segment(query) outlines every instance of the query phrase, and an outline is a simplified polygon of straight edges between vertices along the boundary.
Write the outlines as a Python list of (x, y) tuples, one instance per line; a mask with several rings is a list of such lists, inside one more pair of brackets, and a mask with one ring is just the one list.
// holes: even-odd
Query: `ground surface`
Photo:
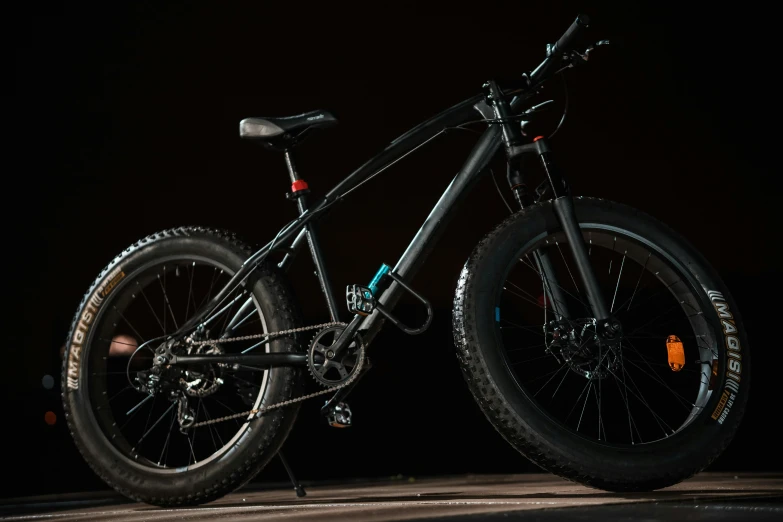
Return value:
[(367, 481), (335, 485), (310, 484), (305, 497), (298, 499), (290, 488), (270, 489), (244, 489), (212, 503), (194, 508), (162, 509), (127, 501), (115, 495), (104, 493), (33, 497), (0, 500), (0, 520), (103, 521), (237, 520), (270, 521), (286, 520), (327, 521), (348, 520), (365, 521), (435, 519), (452, 520), (505, 520), (566, 521), (599, 520), (624, 521), (734, 520), (751, 521), (783, 520), (783, 474), (732, 474), (704, 473), (679, 485), (658, 492), (638, 494), (612, 494), (591, 489), (544, 474), (463, 476), (422, 479), (405, 478), (385, 481)]

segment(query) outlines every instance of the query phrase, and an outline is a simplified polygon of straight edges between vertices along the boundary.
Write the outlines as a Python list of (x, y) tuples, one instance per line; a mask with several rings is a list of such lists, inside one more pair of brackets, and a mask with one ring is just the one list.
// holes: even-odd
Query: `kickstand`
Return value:
[(278, 455), (290, 479), (296, 493), (297, 497), (302, 497), (306, 496), (306, 492), (303, 487), (296, 479), (289, 465), (282, 452), (283, 451), (279, 451)]

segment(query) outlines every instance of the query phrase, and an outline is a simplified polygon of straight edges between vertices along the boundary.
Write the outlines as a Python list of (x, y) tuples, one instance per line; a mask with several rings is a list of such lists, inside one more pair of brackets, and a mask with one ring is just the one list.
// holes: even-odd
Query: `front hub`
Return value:
[(547, 330), (547, 352), (551, 354), (562, 364), (567, 364), (572, 371), (588, 379), (603, 379), (618, 371), (620, 363), (619, 352), (620, 339), (622, 338), (620, 322), (615, 322), (616, 328), (612, 328), (613, 335), (610, 339), (602, 330), (603, 324), (599, 327), (594, 319), (580, 319), (575, 321), (551, 321)]

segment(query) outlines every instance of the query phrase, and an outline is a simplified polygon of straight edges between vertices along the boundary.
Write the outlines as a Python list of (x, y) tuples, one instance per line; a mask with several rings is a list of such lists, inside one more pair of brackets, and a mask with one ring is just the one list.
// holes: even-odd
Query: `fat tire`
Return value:
[[(198, 227), (181, 227), (160, 232), (141, 239), (117, 256), (98, 276), (85, 295), (76, 313), (67, 339), (62, 371), (62, 397), (66, 421), (76, 446), (88, 464), (99, 477), (118, 492), (137, 501), (160, 506), (180, 506), (201, 504), (220, 498), (242, 486), (262, 470), (283, 444), (295, 420), (299, 408), (297, 404), (275, 409), (251, 421), (252, 430), (237, 441), (234, 448), (196, 472), (187, 472), (164, 476), (138, 469), (107, 440), (89, 410), (90, 404), (83, 387), (71, 390), (67, 384), (69, 361), (73, 361), (73, 340), (78, 322), (84, 315), (89, 300), (110, 281), (106, 279), (117, 273), (117, 269), (137, 265), (142, 260), (151, 260), (171, 252), (194, 251), (206, 256), (216, 256), (236, 270), (249, 255), (250, 249), (230, 232)], [(301, 316), (288, 282), (275, 266), (263, 263), (254, 273), (255, 279), (251, 285), (253, 293), (262, 307), (271, 331), (301, 327)], [(280, 366), (270, 371), (262, 404), (272, 404), (292, 398), (301, 392), (301, 370)], [(300, 351), (298, 337), (285, 337), (270, 343), (271, 351)]]
[(618, 492), (649, 491), (673, 485), (701, 471), (723, 452), (735, 435), (745, 410), (749, 391), (750, 358), (748, 342), (738, 309), (728, 290), (704, 257), (676, 232), (652, 217), (627, 206), (595, 198), (574, 198), (578, 223), (599, 223), (632, 231), (675, 258), (701, 286), (701, 301), (710, 302), (707, 290), (720, 291), (730, 309), (741, 345), (742, 376), (738, 392), (727, 416), (721, 424), (712, 418), (727, 379), (725, 337), (723, 330), (718, 330), (718, 344), (724, 346), (720, 353), (719, 381), (706, 407), (696, 420), (686, 427), (675, 443), (654, 443), (645, 448), (622, 449), (600, 444), (576, 435), (546, 416), (514, 383), (509, 371), (498, 362), (499, 348), (481, 315), (496, 307), (486, 285), (498, 285), (513, 256), (537, 237), (560, 230), (551, 201), (538, 203), (510, 216), (480, 241), (465, 264), (458, 281), (453, 304), (453, 329), (458, 361), (470, 390), (484, 414), (506, 441), (536, 465), (556, 475), (599, 489)]

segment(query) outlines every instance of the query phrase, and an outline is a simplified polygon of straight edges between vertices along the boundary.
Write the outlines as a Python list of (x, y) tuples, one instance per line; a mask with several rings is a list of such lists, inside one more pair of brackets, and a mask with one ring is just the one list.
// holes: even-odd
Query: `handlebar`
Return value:
[(550, 49), (549, 54), (552, 55), (567, 52), (581, 31), (589, 26), (590, 21), (589, 17), (581, 13), (561, 37)]
[(529, 75), (529, 80), (530, 86), (535, 86), (545, 80), (548, 73), (557, 60), (561, 59), (564, 54), (568, 52), (582, 31), (589, 26), (590, 20), (588, 16), (581, 13), (554, 45), (548, 45), (547, 56), (543, 62), (534, 70)]

